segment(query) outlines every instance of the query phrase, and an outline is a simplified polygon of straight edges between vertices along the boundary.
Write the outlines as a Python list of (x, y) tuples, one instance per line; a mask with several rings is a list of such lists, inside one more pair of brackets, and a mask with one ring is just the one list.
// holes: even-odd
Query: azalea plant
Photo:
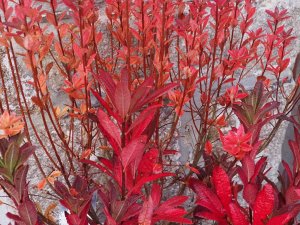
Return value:
[[(1, 80), (0, 123), (0, 185), (12, 202), (12, 210), (6, 216), (20, 225), (58, 224), (57, 206), (61, 205), (65, 209), (63, 216), (69, 225), (103, 224), (107, 225), (202, 224), (213, 221), (219, 224), (246, 225), (297, 224), (297, 215), (300, 211), (299, 172), (300, 158), (299, 125), (300, 112), (294, 116), (300, 96), (299, 91), (300, 57), (294, 62), (290, 55), (291, 47), (294, 43), (293, 29), (285, 25), (290, 18), (287, 10), (276, 8), (265, 11), (266, 23), (257, 25), (257, 16), (255, 2), (250, 0), (179, 1), (165, 0), (108, 0), (104, 3), (92, 0), (22, 0), (18, 1), (0, 0), (0, 42), (3, 59), (0, 65)], [(295, 127), (295, 139), (289, 143), (294, 160), (292, 166), (283, 161), (284, 172), (279, 174), (278, 185), (269, 177), (267, 156), (262, 156), (284, 121), (292, 122)], [(183, 121), (189, 121), (186, 125), (190, 132), (190, 148), (179, 145), (184, 138)], [(288, 85), (287, 68), (295, 62), (293, 73), (294, 81)], [(255, 80), (253, 86), (246, 85), (249, 79)]]

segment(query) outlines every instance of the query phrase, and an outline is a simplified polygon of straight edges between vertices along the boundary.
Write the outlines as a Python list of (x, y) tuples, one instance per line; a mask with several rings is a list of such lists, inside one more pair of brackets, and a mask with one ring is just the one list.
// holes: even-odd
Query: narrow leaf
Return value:
[(105, 109), (110, 116), (112, 116), (120, 123), (122, 120), (117, 113), (116, 113), (111, 109), (109, 105), (95, 90), (91, 89), (91, 91), (96, 98), (99, 102)]
[(151, 176), (141, 178), (136, 184), (130, 191), (127, 195), (128, 196), (129, 196), (133, 193), (139, 193), (140, 189), (145, 183), (153, 181), (164, 177), (171, 176), (175, 176), (175, 174), (171, 173), (160, 173), (162, 174), (158, 174), (150, 175)]
[(153, 76), (150, 76), (136, 89), (132, 96), (131, 103), (130, 112), (132, 113), (139, 110), (140, 108), (141, 107), (136, 107), (140, 105), (140, 104), (145, 98), (149, 93), (153, 86), (154, 80)]
[(153, 202), (151, 196), (149, 196), (148, 200), (146, 200), (143, 204), (143, 206), (139, 215), (138, 220), (139, 225), (151, 225), (154, 207)]
[(115, 105), (114, 100), (114, 96), (116, 88), (116, 86), (112, 78), (112, 75), (108, 73), (103, 70), (101, 70), (99, 75), (94, 74), (94, 76), (96, 79), (105, 90), (106, 93), (112, 104)]
[(108, 114), (104, 113), (100, 108), (97, 113), (98, 121), (99, 121), (98, 126), (103, 134), (107, 139), (117, 154), (119, 154), (119, 150), (121, 146), (121, 143), (120, 132), (118, 128), (116, 126), (110, 119), (107, 115)]
[(148, 107), (140, 113), (140, 114), (134, 121), (131, 125), (127, 132), (129, 133), (133, 128), (134, 130), (135, 136), (139, 136), (147, 127), (152, 120), (156, 111), (160, 106), (161, 108), (161, 104), (156, 104)]
[(28, 200), (24, 202), (18, 207), (18, 211), (20, 216), (25, 223), (27, 225), (36, 225), (37, 221), (37, 212), (35, 206), (33, 202), (29, 200)]
[(121, 156), (122, 163), (124, 170), (125, 170), (130, 163), (135, 159), (137, 155), (142, 155), (144, 151), (145, 144), (147, 139), (147, 137), (143, 135), (133, 140), (127, 145), (122, 149)]
[(197, 195), (198, 200), (197, 200), (196, 204), (202, 206), (213, 213), (216, 217), (223, 217), (225, 212), (225, 211), (219, 199), (214, 192), (207, 187), (198, 180), (196, 179), (190, 179), (188, 185)]
[(16, 189), (19, 194), (19, 197), (21, 200), (26, 187), (26, 177), (28, 172), (29, 166), (27, 165), (22, 167), (21, 167), (18, 169), (17, 170), (14, 177), (14, 181)]
[(131, 96), (130, 91), (128, 87), (128, 82), (124, 82), (122, 78), (121, 81), (117, 84), (116, 89), (114, 96), (114, 99), (115, 105), (118, 111), (120, 116), (124, 119), (126, 116), (129, 110), (130, 106)]
[(146, 104), (153, 102), (155, 100), (168, 92), (172, 89), (178, 86), (178, 84), (176, 83), (171, 83), (167, 85), (166, 86), (159, 89), (150, 94), (136, 107), (139, 108)]
[(19, 197), (18, 192), (12, 185), (7, 182), (8, 181), (2, 180), (0, 178), (0, 186), (5, 189), (5, 190), (8, 194), (17, 204), (20, 203), (21, 199)]
[(19, 150), (18, 146), (14, 143), (11, 143), (8, 147), (8, 148), (4, 156), (4, 160), (5, 166), (8, 170), (12, 174), (17, 163), (19, 155)]

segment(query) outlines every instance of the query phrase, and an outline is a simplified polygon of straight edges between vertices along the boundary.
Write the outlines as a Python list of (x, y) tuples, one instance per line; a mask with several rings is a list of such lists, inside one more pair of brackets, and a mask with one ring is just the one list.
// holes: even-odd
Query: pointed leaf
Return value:
[(107, 115), (108, 114), (104, 113), (100, 108), (97, 113), (97, 117), (99, 122), (98, 125), (98, 126), (101, 131), (113, 148), (117, 155), (118, 153), (119, 155), (119, 150), (121, 146), (120, 130), (116, 127), (116, 126), (110, 119)]
[(253, 210), (253, 225), (264, 225), (264, 222), (267, 218), (272, 212), (274, 207), (275, 201), (274, 191), (272, 186), (270, 184), (266, 184), (263, 188), (258, 194), (256, 199), (254, 203)]
[(229, 205), (231, 201), (232, 196), (231, 191), (231, 187), (228, 175), (226, 173), (220, 166), (216, 166), (213, 171), (212, 179), (216, 190), (216, 192), (221, 202), (226, 209)]
[(156, 104), (148, 107), (139, 114), (139, 115), (134, 121), (131, 125), (127, 132), (129, 132), (134, 129), (135, 137), (139, 136), (147, 127), (152, 120), (157, 109), (163, 105), (160, 104)]
[(264, 171), (267, 164), (267, 157), (262, 157), (257, 163), (256, 162), (255, 169), (250, 181), (251, 181), (253, 184), (259, 174), (262, 173), (264, 172), (262, 171)]
[(122, 120), (119, 115), (112, 110), (108, 104), (95, 90), (91, 89), (91, 91), (96, 98), (102, 106), (103, 106), (110, 116), (113, 116), (120, 124)]
[(213, 220), (219, 223), (217, 224), (219, 225), (223, 225), (227, 224), (225, 225), (229, 224), (225, 222), (227, 222), (224, 216), (208, 211), (203, 210), (203, 211), (196, 212), (195, 215), (197, 217), (203, 218), (209, 220)]
[(248, 221), (246, 216), (244, 212), (242, 210), (240, 206), (236, 203), (230, 203), (229, 208), (229, 212), (231, 220), (233, 225), (249, 225), (249, 221)]
[(8, 181), (2, 180), (0, 178), (0, 186), (2, 186), (8, 194), (10, 197), (11, 198), (18, 204), (21, 200), (19, 197), (18, 191), (13, 186), (7, 182)]
[(175, 174), (171, 173), (162, 173), (160, 174), (154, 174), (147, 177), (144, 177), (139, 180), (136, 184), (130, 191), (127, 195), (128, 196), (129, 196), (133, 193), (139, 193), (140, 191), (140, 189), (145, 183), (153, 181), (164, 177), (171, 176), (175, 176)]
[(114, 96), (114, 99), (115, 105), (118, 111), (120, 116), (124, 119), (129, 111), (131, 99), (131, 95), (130, 91), (128, 87), (128, 77), (127, 79), (125, 78), (124, 77), (126, 73), (122, 73), (121, 77), (121, 81), (117, 84)]
[(26, 188), (26, 177), (28, 172), (29, 166), (27, 165), (23, 167), (21, 167), (18, 169), (17, 170), (14, 177), (14, 181), (16, 189), (19, 194), (19, 198), (22, 199), (23, 194)]
[[(124, 170), (125, 170), (130, 163), (135, 159), (137, 155), (142, 155), (144, 151), (145, 144), (148, 137), (143, 135), (133, 140), (127, 145), (122, 149), (121, 156), (122, 163)], [(140, 162), (136, 163), (139, 164), (139, 163)]]
[(225, 211), (219, 199), (216, 195), (215, 193), (214, 193), (197, 179), (190, 179), (188, 185), (197, 195), (198, 200), (197, 200), (196, 204), (202, 206), (213, 213), (216, 217), (223, 217), (225, 213)]
[(28, 200), (24, 202), (18, 207), (18, 211), (20, 216), (25, 223), (27, 225), (36, 225), (37, 221), (37, 211), (33, 202), (29, 200)]
[(97, 168), (101, 171), (107, 174), (108, 176), (113, 177), (115, 176), (106, 168), (102, 166), (102, 165), (91, 160), (86, 159), (82, 159), (81, 161), (80, 159), (80, 162), (88, 164)]
[(34, 152), (36, 148), (37, 147), (35, 147), (31, 145), (23, 145), (20, 149), (20, 154), (19, 159), (17, 164), (17, 168), (18, 167), (24, 164), (28, 159)]
[(162, 213), (158, 215), (155, 215), (154, 218), (156, 220), (163, 220), (176, 223), (183, 224), (193, 224), (191, 220), (189, 219), (184, 218), (185, 214), (187, 213), (185, 210), (181, 208), (179, 208), (171, 209), (173, 208), (166, 210), (165, 213)]
[(169, 199), (161, 204), (155, 211), (155, 214), (163, 214), (167, 211), (171, 209), (173, 209), (180, 206), (185, 202), (187, 201), (188, 197), (186, 196), (176, 196)]
[[(17, 215), (13, 214), (9, 212), (7, 213), (6, 214), (7, 218), (14, 220), (16, 222), (23, 222), (22, 219), (23, 218), (21, 218)], [(11, 225), (11, 224), (12, 223), (8, 224)]]
[(271, 218), (268, 222), (267, 225), (283, 225), (288, 224), (288, 223), (293, 217), (294, 216), (290, 215), (290, 213), (286, 213), (279, 215)]
[(155, 100), (168, 92), (172, 89), (178, 86), (178, 84), (176, 83), (169, 83), (171, 84), (167, 84), (166, 86), (159, 89), (150, 94), (138, 105), (137, 104), (137, 108), (139, 108), (146, 104), (153, 102)]
[(11, 143), (8, 147), (7, 151), (5, 153), (4, 158), (4, 162), (5, 166), (8, 170), (12, 174), (17, 163), (19, 155), (19, 150), (18, 146), (14, 143)]
[(64, 4), (74, 11), (77, 11), (77, 9), (73, 2), (74, 1), (68, 0), (62, 0)]
[(96, 75), (95, 73), (94, 76), (96, 79), (105, 90), (106, 93), (112, 104), (115, 105), (114, 101), (114, 97), (116, 88), (116, 86), (112, 78), (112, 75), (102, 70), (101, 69), (100, 74)]
[(136, 111), (140, 110), (141, 107), (136, 107), (141, 105), (139, 104), (144, 100), (147, 95), (148, 97), (148, 95), (150, 91), (153, 87), (154, 80), (153, 76), (150, 76), (136, 89), (132, 96), (130, 111), (132, 113)]
[(255, 116), (254, 119), (255, 122), (258, 122), (259, 120), (264, 118), (266, 114), (279, 106), (281, 104), (278, 102), (268, 102), (270, 103), (266, 103), (262, 108), (261, 107)]
[(243, 158), (242, 163), (242, 169), (244, 173), (246, 176), (248, 183), (252, 177), (254, 173), (255, 168), (255, 164), (254, 159), (253, 159), (248, 155), (247, 155)]
[(138, 220), (139, 225), (151, 225), (154, 207), (152, 199), (150, 194), (148, 200), (144, 201), (143, 206), (139, 215)]

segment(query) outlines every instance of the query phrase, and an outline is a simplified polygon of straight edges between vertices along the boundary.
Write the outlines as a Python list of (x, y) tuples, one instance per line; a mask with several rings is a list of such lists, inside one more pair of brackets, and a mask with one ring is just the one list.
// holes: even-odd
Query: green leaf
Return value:
[(6, 152), (5, 151), (4, 160), (5, 167), (12, 175), (17, 164), (19, 155), (19, 149), (17, 145), (13, 142), (14, 143), (10, 143)]
[(4, 168), (2, 167), (4, 167), (4, 163), (2, 159), (0, 159), (0, 167)]

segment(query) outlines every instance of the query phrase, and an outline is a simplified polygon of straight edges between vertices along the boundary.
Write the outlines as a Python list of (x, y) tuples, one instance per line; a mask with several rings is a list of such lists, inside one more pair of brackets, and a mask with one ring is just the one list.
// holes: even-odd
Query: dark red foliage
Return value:
[[(4, 62), (0, 64), (1, 85), (0, 96), (0, 185), (11, 200), (16, 210), (6, 215), (18, 224), (27, 225), (52, 224), (56, 222), (51, 213), (55, 207), (50, 205), (43, 213), (31, 194), (36, 190), (52, 197), (67, 210), (64, 215), (69, 225), (143, 225), (166, 224), (197, 224), (203, 220), (212, 220), (222, 225), (265, 225), (294, 223), (300, 210), (300, 150), (299, 117), (288, 114), (297, 106), (299, 99), (300, 55), (296, 59), (293, 75), (295, 83), (291, 91), (285, 88), (289, 78), (284, 75), (292, 60), (289, 54), (294, 42), (293, 30), (288, 26), (289, 17), (287, 9), (266, 10), (267, 21), (254, 30), (257, 14), (255, 0), (198, 0), (192, 1), (176, 0), (108, 0), (104, 2), (93, 0), (18, 0), (0, 0), (0, 44)], [(283, 162), (284, 172), (280, 177), (280, 189), (269, 177), (268, 157), (260, 155), (272, 140), (284, 119), (295, 125), (295, 139), (288, 142), (293, 155), (293, 165)], [(28, 158), (33, 155), (35, 160), (32, 164), (34, 172), (37, 168), (42, 181), (36, 185), (27, 182)], [(266, 137), (260, 133), (265, 127), (273, 127)], [(28, 143), (22, 145), (24, 139), (20, 134), (22, 129)], [(249, 77), (256, 81), (253, 87), (249, 83)], [(17, 116), (11, 111), (15, 108), (22, 116)], [(40, 151), (35, 155), (33, 145)], [(234, 119), (238, 125), (230, 127)], [(29, 88), (30, 97), (26, 96)]]

